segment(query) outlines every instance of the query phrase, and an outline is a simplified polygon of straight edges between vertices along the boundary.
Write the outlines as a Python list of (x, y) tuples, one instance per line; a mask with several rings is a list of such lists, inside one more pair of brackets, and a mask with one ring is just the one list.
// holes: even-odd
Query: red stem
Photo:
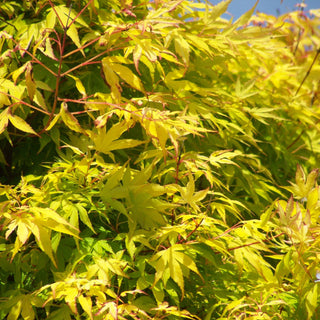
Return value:
[(84, 49), (100, 39), (100, 37), (97, 38), (92, 40), (86, 44), (81, 47), (74, 50), (64, 55), (63, 58), (65, 58), (79, 51)]
[[(51, 114), (47, 111), (43, 110), (28, 103), (22, 100), (17, 98), (18, 97), (13, 96), (10, 94), (0, 91), (0, 95), (1, 94), (5, 95), (13, 99), (18, 100), (18, 103), (24, 104), (25, 105), (33, 109), (48, 115)], [(11, 108), (14, 104), (18, 104), (16, 103), (14, 103), (10, 105)]]

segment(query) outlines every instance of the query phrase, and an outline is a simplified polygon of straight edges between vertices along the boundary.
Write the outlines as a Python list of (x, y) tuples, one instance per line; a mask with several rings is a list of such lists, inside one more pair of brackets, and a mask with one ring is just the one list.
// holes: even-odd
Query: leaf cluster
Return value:
[[(277, 17), (261, 14), (253, 15), (255, 7), (235, 21), (224, 18), (231, 0), (223, 1), (214, 6), (207, 3), (185, 0), (92, 0), (88, 1), (34, 0), (21, 2), (7, 1), (0, 6), (0, 318), (12, 320), (25, 319), (104, 319), (319, 319), (319, 238), (319, 206), (318, 166), (320, 158), (319, 97), (319, 10), (293, 12)], [(287, 186), (294, 175), (296, 181)]]

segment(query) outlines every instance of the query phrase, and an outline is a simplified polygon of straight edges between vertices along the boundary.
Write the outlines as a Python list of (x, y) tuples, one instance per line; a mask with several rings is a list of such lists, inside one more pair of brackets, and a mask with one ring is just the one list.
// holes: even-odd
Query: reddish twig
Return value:
[[(13, 99), (18, 100), (18, 103), (25, 105), (33, 109), (48, 115), (50, 115), (50, 112), (44, 110), (34, 106), (16, 97), (11, 95), (11, 94), (0, 91), (0, 95), (1, 94), (5, 95)], [(18, 104), (16, 103), (13, 104), (9, 106), (11, 107), (15, 104)]]

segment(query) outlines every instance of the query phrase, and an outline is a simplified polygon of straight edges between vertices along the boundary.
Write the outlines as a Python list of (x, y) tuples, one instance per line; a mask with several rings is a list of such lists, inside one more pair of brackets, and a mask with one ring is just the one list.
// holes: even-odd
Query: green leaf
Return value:
[(84, 207), (77, 203), (75, 205), (78, 211), (80, 219), (83, 223), (87, 226), (95, 233), (96, 233), (92, 225), (88, 215), (87, 211)]
[(160, 251), (152, 257), (148, 262), (155, 268), (156, 272), (154, 283), (154, 286), (161, 278), (164, 282), (165, 285), (167, 281), (165, 277), (165, 271), (168, 270), (169, 272), (169, 276), (177, 283), (181, 290), (183, 299), (184, 293), (184, 276), (187, 276), (186, 270), (190, 269), (201, 277), (201, 276), (194, 262), (189, 256), (182, 252), (186, 248), (182, 245), (177, 244), (172, 246), (167, 249)]
[(12, 307), (8, 315), (7, 320), (16, 320), (18, 319), (22, 309), (22, 300), (19, 299), (14, 306), (15, 307)]
[(0, 150), (0, 163), (5, 164), (3, 165), (8, 165), (8, 164), (4, 155), (1, 149)]
[(44, 251), (48, 256), (54, 265), (56, 268), (57, 266), (55, 259), (53, 255), (53, 251), (51, 245), (51, 231), (39, 225), (35, 224), (33, 226), (32, 232), (34, 235), (37, 243), (42, 251)]
[(35, 318), (35, 314), (34, 310), (32, 306), (32, 296), (30, 295), (24, 295), (22, 302), (22, 306), (21, 315), (23, 318), (24, 319), (30, 319), (30, 320)]

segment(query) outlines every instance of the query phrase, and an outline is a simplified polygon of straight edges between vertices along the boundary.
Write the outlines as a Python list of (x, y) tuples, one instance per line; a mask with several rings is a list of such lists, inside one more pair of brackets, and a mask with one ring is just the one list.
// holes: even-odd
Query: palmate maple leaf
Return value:
[[(184, 245), (180, 244), (174, 244), (174, 245), (164, 250), (160, 251), (153, 256), (148, 262), (155, 268), (156, 272), (154, 283), (154, 286), (161, 278), (165, 285), (170, 277), (177, 283), (181, 290), (183, 300), (184, 294), (184, 277), (189, 277), (190, 270), (194, 272), (202, 278), (199, 272), (195, 263), (191, 257), (184, 253), (186, 249)], [(167, 270), (169, 270), (169, 275), (167, 275)]]

